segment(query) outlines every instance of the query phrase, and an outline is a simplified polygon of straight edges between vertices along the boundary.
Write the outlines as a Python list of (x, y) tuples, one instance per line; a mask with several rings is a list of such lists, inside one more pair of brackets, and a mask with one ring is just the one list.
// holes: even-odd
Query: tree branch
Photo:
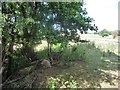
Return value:
[[(33, 72), (36, 68), (39, 62), (42, 62), (37, 60), (36, 62), (32, 62), (31, 66), (32, 65), (35, 64), (34, 68), (27, 74), (23, 76), (13, 80), (9, 81), (9, 79), (16, 73), (13, 74), (9, 77), (8, 78), (5, 82), (0, 85), (0, 88), (5, 86), (6, 85), (7, 85), (20, 80), (24, 78)], [(20, 71), (20, 70), (19, 69), (19, 71)]]

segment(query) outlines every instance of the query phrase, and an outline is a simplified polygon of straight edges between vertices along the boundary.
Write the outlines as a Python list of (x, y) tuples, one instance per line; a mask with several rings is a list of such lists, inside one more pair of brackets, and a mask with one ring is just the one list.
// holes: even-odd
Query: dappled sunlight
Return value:
[(116, 53), (114, 54), (118, 55), (118, 44), (117, 43), (113, 43), (107, 42), (103, 44), (104, 43), (99, 42), (95, 42), (96, 49), (97, 48), (98, 48), (102, 51), (107, 52), (109, 50), (111, 52)]
[[(71, 76), (73, 76), (73, 78), (72, 79), (76, 81), (77, 85), (77, 87), (82, 88), (95, 88), (93, 87), (101, 88), (99, 87), (104, 88), (108, 87), (111, 88), (117, 88), (117, 80), (116, 80), (118, 76), (117, 63), (118, 60), (117, 55), (111, 52), (110, 53), (107, 50), (103, 51), (107, 46), (109, 44), (102, 46), (103, 45), (102, 44), (97, 47), (99, 48), (96, 48), (97, 45), (92, 42), (87, 42), (89, 43), (81, 43), (77, 44), (71, 43), (71, 46), (67, 49), (68, 48), (64, 49), (66, 51), (62, 53), (64, 54), (63, 55), (62, 60), (60, 65), (54, 66), (52, 68), (44, 70), (42, 74), (43, 74), (44, 77), (48, 77), (52, 76), (55, 79), (59, 78), (61, 82), (68, 82), (68, 84), (72, 83), (69, 81)], [(61, 86), (61, 87), (67, 87), (65, 84), (63, 85), (60, 83), (56, 82), (56, 86), (57, 88)], [(85, 50), (85, 54), (82, 55), (82, 57), (78, 57), (80, 55), (73, 55), (78, 53), (80, 54), (84, 52)], [(73, 47), (78, 49), (75, 51), (71, 53)], [(75, 58), (79, 60), (73, 61), (68, 61)], [(60, 79), (60, 75), (62, 78), (64, 79)], [(102, 47), (102, 49), (101, 50), (101, 45)], [(83, 56), (84, 56), (86, 57), (83, 58)], [(68, 67), (66, 66), (69, 65)], [(66, 57), (65, 55), (66, 53)], [(69, 59), (68, 57), (69, 55)], [(78, 59), (79, 58), (81, 59)], [(65, 66), (67, 67), (64, 67)]]
[[(61, 58), (59, 58), (58, 63), (54, 64), (51, 68), (41, 68), (39, 64), (36, 69), (36, 70), (38, 77), (36, 81), (34, 83), (34, 87), (44, 88), (49, 87), (52, 85), (56, 88), (66, 88), (70, 87), (75, 88), (75, 87), (80, 88), (117, 88), (118, 86), (117, 82), (118, 74), (118, 63), (117, 65), (118, 60), (118, 56), (112, 52), (108, 52), (103, 51), (99, 48), (101, 47), (100, 45), (97, 49), (96, 46), (93, 42), (88, 42), (86, 43), (80, 43), (76, 44), (72, 43), (71, 46), (68, 47), (63, 49), (64, 50)], [(47, 57), (47, 48), (43, 48), (39, 47), (41, 46), (40, 44), (36, 49), (40, 51), (37, 51), (38, 56), (41, 60), (43, 57), (43, 59)], [(43, 46), (47, 46), (45, 41)], [(32, 80), (35, 77), (31, 77)], [(57, 46), (53, 46), (56, 48), (56, 47), (58, 48)], [(101, 48), (104, 49), (104, 46)], [(25, 78), (25, 82), (27, 82)], [(107, 47), (106, 44), (105, 47)]]
[(108, 70), (98, 69), (101, 71), (105, 73), (108, 73), (112, 75), (118, 76), (118, 70)]
[(43, 42), (35, 47), (35, 51), (37, 51), (44, 50), (47, 46), (47, 42), (45, 41), (41, 41)]
[[(64, 82), (70, 79), (68, 79), (66, 78), (70, 78), (72, 76), (74, 77), (71, 79), (76, 80), (76, 83), (77, 81), (79, 87), (82, 88), (98, 87), (100, 88), (100, 87), (104, 88), (108, 86), (111, 88), (117, 87), (117, 81), (114, 80), (114, 78), (117, 78), (117, 74), (118, 72), (112, 70), (108, 70), (100, 69), (96, 67), (96, 70), (95, 67), (93, 68), (80, 61), (75, 61), (74, 63), (73, 61), (72, 67), (67, 68), (69, 69), (65, 68), (67, 69), (62, 69), (57, 73), (56, 74), (56, 70), (54, 70), (54, 74), (57, 79), (57, 75), (60, 76), (58, 75), (62, 75), (62, 79), (63, 78), (66, 80), (62, 81)], [(48, 72), (49, 72), (49, 73), (49, 74), (47, 73), (45, 74), (48, 74), (50, 77), (50, 73), (52, 74), (51, 72), (48, 71), (50, 70), (50, 69), (44, 72)], [(105, 87), (103, 84), (104, 82), (106, 85)], [(108, 80), (110, 81), (105, 81)], [(87, 66), (89, 67), (86, 67)]]
[(107, 59), (103, 61), (111, 62), (111, 61)]
[[(99, 29), (95, 22), (94, 17), (89, 16), (87, 10), (86, 6), (84, 6), (86, 2), (84, 0), (80, 0), (80, 2), (53, 2), (55, 3), (49, 2), (37, 2), (32, 2), (2, 2), (0, 10), (2, 11), (0, 14), (0, 20), (2, 28), (0, 33), (2, 36), (0, 43), (1, 45), (2, 43), (0, 55), (2, 63), (1, 71), (0, 75), (3, 75), (2, 82), (0, 85), (3, 89), (26, 88), (30, 89), (37, 88), (35, 89), (43, 88), (47, 88), (53, 90), (56, 88), (67, 88), (71, 89), (82, 88), (90, 88), (93, 90), (96, 88), (111, 87), (117, 87), (116, 82), (118, 78), (118, 59), (120, 50), (118, 51), (119, 42), (117, 37), (120, 33), (118, 30), (112, 31), (108, 31), (105, 29), (99, 32)], [(104, 86), (103, 83), (107, 84)]]
[(108, 62), (114, 65), (118, 65), (119, 64), (117, 60), (116, 61), (112, 61), (108, 59), (107, 59), (103, 61)]
[(17, 44), (13, 46), (13, 50), (16, 50), (22, 48), (24, 46), (21, 44)]
[(118, 40), (117, 38), (113, 39), (112, 38), (110, 39), (104, 38), (98, 35), (90, 34), (81, 34), (81, 39), (84, 40), (88, 40), (95, 43), (95, 47), (98, 48), (102, 51), (108, 52), (106, 51), (110, 50), (108, 51), (115, 53), (117, 56), (118, 54), (118, 49), (119, 45)]
[[(106, 79), (105, 77), (105, 81), (101, 82), (102, 89), (103, 88), (117, 88), (118, 86), (118, 78), (117, 80), (118, 76), (118, 70), (113, 71), (115, 70), (105, 70), (99, 69), (100, 71), (106, 73), (107, 77)], [(111, 82), (110, 83), (110, 81), (111, 81)]]

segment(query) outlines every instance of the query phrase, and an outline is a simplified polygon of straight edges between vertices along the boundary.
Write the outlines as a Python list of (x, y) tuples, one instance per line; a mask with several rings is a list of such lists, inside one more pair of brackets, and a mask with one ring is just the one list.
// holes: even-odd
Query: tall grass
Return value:
[[(81, 43), (77, 44), (71, 45), (67, 47), (61, 47), (61, 45), (60, 44), (54, 45), (52, 47), (52, 51), (56, 52), (62, 50), (63, 50), (62, 55), (60, 58), (60, 60), (65, 61), (73, 61), (78, 60), (85, 61), (86, 57), (87, 57), (86, 54), (87, 50), (93, 47), (94, 47), (94, 43)], [(45, 49), (38, 51), (37, 54), (38, 58), (42, 59), (48, 57), (48, 48), (45, 48)]]
[(84, 62), (86, 55), (85, 57), (86, 48), (82, 47), (84, 46), (80, 44), (78, 45), (74, 45), (63, 49), (64, 51), (63, 52), (63, 56), (62, 54), (61, 60), (69, 61), (78, 60), (83, 60)]
[(95, 42), (95, 47), (100, 49), (101, 51), (106, 52), (109, 50), (111, 52), (116, 54), (117, 56), (118, 54), (118, 45), (120, 44), (116, 43), (112, 42), (114, 43), (111, 42), (105, 42), (103, 43), (99, 42)]
[[(56, 51), (54, 52), (58, 51), (63, 50), (62, 57), (61, 55), (60, 60), (65, 61), (73, 61), (78, 60), (83, 61), (95, 59), (96, 60), (101, 58), (104, 52), (107, 53), (109, 49), (110, 52), (116, 53), (114, 54), (118, 53), (118, 46), (115, 45), (117, 44), (111, 43), (103, 43), (105, 44), (101, 43), (88, 42), (86, 43), (79, 43), (75, 44), (65, 47), (61, 47), (61, 44), (53, 45), (52, 47), (52, 51)], [(38, 57), (41, 59), (48, 57), (48, 48), (46, 48), (42, 50), (38, 52), (37, 53)]]
[(44, 49), (36, 52), (38, 58), (40, 59), (44, 59), (48, 57), (48, 48), (44, 48)]

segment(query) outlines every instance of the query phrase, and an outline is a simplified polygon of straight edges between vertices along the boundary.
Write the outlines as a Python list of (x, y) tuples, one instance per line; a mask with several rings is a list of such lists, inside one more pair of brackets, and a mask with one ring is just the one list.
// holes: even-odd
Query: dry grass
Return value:
[[(68, 49), (64, 49), (64, 55), (61, 62), (60, 60), (59, 62), (56, 66), (52, 66), (52, 68), (44, 69), (40, 69), (42, 68), (38, 66), (36, 70), (37, 72), (38, 77), (33, 86), (39, 88), (37, 87), (43, 88), (47, 87), (49, 83), (48, 84), (48, 79), (52, 77), (56, 79), (60, 79), (61, 83), (57, 81), (55, 81), (56, 85), (55, 83), (56, 88), (58, 88), (64, 85), (66, 85), (65, 82), (71, 83), (71, 80), (73, 80), (77, 82), (77, 87), (82, 88), (103, 88), (118, 88), (118, 83), (117, 79), (118, 75), (118, 60), (117, 53), (118, 55), (117, 48), (118, 50), (117, 44), (116, 44), (109, 42), (105, 43), (107, 42), (101, 43), (96, 41), (95, 44), (88, 43), (84, 43), (77, 46), (77, 51), (73, 52), (75, 53), (69, 53), (71, 52), (70, 48)], [(39, 52), (42, 51), (46, 46), (47, 48), (47, 44), (44, 40), (43, 43), (44, 44), (36, 46), (36, 50)], [(79, 56), (84, 49), (85, 52), (84, 58), (80, 57)], [(78, 60), (74, 60), (70, 61), (67, 59), (73, 59), (73, 58)], [(108, 50), (112, 51), (110, 55), (107, 51)], [(68, 56), (70, 57), (66, 59), (66, 56)], [(43, 54), (47, 52), (45, 50)], [(70, 43), (73, 45), (74, 45), (74, 43)], [(42, 53), (38, 54), (41, 55)], [(44, 57), (46, 56), (44, 55), (43, 55)], [(76, 55), (77, 53), (78, 55)], [(96, 37), (97, 39), (97, 36)], [(85, 60), (82, 60), (83, 59)], [(32, 80), (32, 77), (31, 78)]]
[[(65, 65), (66, 66), (65, 62), (60, 62), (62, 63), (59, 67), (59, 65), (56, 67), (53, 66), (51, 69), (47, 69), (43, 71), (42, 76), (45, 79), (41, 82), (44, 83), (46, 82), (46, 78), (54, 77), (55, 78), (59, 78), (59, 77), (61, 74), (63, 79), (64, 78), (67, 82), (67, 78), (69, 78), (71, 74), (74, 78), (72, 79), (75, 80), (79, 83), (78, 87), (83, 88), (97, 87), (108, 88), (117, 88), (118, 86), (118, 82), (116, 78), (118, 77), (118, 72), (117, 68), (118, 64), (117, 64), (118, 59), (116, 53), (119, 53), (115, 51), (117, 51), (118, 47), (116, 47), (116, 44), (108, 42), (103, 44), (104, 43), (95, 42), (95, 47), (94, 45), (92, 46), (88, 44), (83, 44), (82, 47), (80, 45), (79, 49), (84, 48), (86, 49), (86, 56), (85, 61), (75, 61), (67, 62), (67, 65), (71, 65), (67, 68), (63, 66)], [(110, 50), (112, 54), (110, 56), (107, 52), (107, 50)], [(75, 45), (74, 43), (70, 43), (71, 45)], [(105, 53), (105, 56), (103, 56), (103, 53)], [(74, 58), (76, 57), (73, 54)], [(65, 73), (69, 74), (69, 75), (65, 75), (67, 74)], [(67, 51), (66, 53), (68, 54)]]

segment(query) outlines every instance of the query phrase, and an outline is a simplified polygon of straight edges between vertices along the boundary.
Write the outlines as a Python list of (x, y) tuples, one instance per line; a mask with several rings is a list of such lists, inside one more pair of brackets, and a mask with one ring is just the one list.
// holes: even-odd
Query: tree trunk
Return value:
[(51, 54), (50, 56), (51, 52), (51, 45), (48, 41), (48, 57), (50, 60), (51, 56)]
[[(8, 51), (10, 54), (9, 53), (8, 58), (7, 71), (7, 76), (6, 74), (7, 78), (12, 74), (12, 70), (13, 60), (12, 56), (13, 50), (14, 41), (15, 39), (13, 34), (11, 34), (12, 41), (10, 43)], [(13, 30), (12, 31), (13, 33)]]
[(29, 60), (32, 62), (33, 61), (38, 60), (38, 59), (32, 47), (30, 47), (26, 45), (26, 47), (25, 45), (23, 51), (24, 51), (27, 58)]
[[(31, 61), (34, 61), (38, 59), (35, 53), (33, 48), (29, 46), (31, 36), (30, 35), (28, 32), (28, 31), (27, 27), (24, 27), (23, 33), (24, 31), (23, 39), (28, 43), (24, 43), (23, 41), (24, 52), (25, 51), (27, 59)], [(27, 15), (24, 7), (23, 6), (22, 4), (21, 7), (21, 11), (23, 15), (24, 18), (27, 18)]]

